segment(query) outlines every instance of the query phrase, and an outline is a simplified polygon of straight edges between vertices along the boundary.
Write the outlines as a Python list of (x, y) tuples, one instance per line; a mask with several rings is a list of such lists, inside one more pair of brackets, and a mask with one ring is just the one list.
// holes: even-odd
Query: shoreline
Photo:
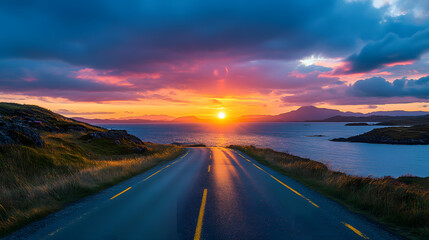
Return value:
[(415, 239), (427, 239), (429, 235), (429, 177), (402, 176), (397, 178), (387, 177), (376, 178), (374, 177), (362, 177), (350, 175), (342, 172), (331, 170), (323, 163), (266, 148), (258, 148), (251, 146), (231, 145), (230, 148), (241, 151), (261, 163), (291, 178), (296, 180), (310, 188), (340, 203), (354, 212), (360, 213), (374, 220), (387, 226), (405, 237)]

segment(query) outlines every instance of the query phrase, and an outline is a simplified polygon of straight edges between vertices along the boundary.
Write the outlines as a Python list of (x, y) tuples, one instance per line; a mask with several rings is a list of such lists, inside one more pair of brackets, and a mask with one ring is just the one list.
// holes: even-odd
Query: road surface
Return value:
[(95, 195), (84, 199), (40, 221), (29, 225), (5, 238), (8, 239), (163, 239), (331, 239), (400, 239), (379, 226), (358, 215), (351, 213), (343, 207), (293, 180), (278, 173), (258, 163), (249, 157), (235, 150), (224, 148), (188, 148), (186, 154), (175, 160), (146, 172)]

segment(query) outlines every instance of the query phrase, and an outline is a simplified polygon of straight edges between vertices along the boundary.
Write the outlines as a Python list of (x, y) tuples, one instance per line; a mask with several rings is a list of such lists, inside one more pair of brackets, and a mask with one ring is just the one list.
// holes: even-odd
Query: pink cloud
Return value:
[(405, 61), (397, 62), (392, 63), (384, 64), (384, 66), (389, 67), (397, 66), (399, 65), (403, 66), (404, 65), (411, 65), (415, 63), (415, 61), (413, 60), (409, 61)]
[(113, 85), (124, 86), (130, 86), (134, 85), (127, 80), (132, 79), (158, 79), (161, 77), (161, 73), (138, 73), (130, 72), (116, 73), (111, 70), (103, 71), (97, 70), (90, 68), (86, 68), (75, 71), (76, 75), (75, 77), (79, 79), (83, 79), (94, 80), (94, 81)]

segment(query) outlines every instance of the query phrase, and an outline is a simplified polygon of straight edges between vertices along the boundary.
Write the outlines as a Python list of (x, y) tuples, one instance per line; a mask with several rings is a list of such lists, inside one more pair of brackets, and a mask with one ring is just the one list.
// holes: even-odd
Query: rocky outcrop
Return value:
[(369, 143), (392, 144), (415, 145), (429, 145), (429, 125), (419, 125), (421, 126), (405, 127), (395, 127), (379, 128), (360, 135), (354, 136), (347, 138), (335, 138), (330, 141), (345, 142), (356, 142)]
[(95, 131), (101, 131), (105, 130), (104, 128), (93, 126), (89, 124), (77, 121), (63, 116), (53, 112), (47, 109), (42, 108), (38, 106), (30, 105), (24, 105), (12, 103), (0, 103), (0, 121), (1, 119), (26, 126), (38, 131), (58, 133), (66, 133), (72, 131), (86, 132)]
[(425, 139), (393, 139), (389, 137), (383, 136), (373, 137), (369, 136), (357, 135), (359, 136), (355, 136), (347, 138), (336, 138), (331, 140), (331, 141), (344, 142), (354, 142), (369, 143), (390, 144), (394, 144), (413, 145), (428, 145), (429, 143), (429, 138)]
[(369, 126), (369, 124), (364, 122), (358, 122), (356, 123), (348, 123), (344, 125), (346, 126)]
[(113, 140), (115, 143), (120, 144), (122, 140), (125, 140), (134, 143), (138, 145), (144, 145), (144, 144), (140, 139), (133, 135), (129, 134), (128, 134), (126, 130), (108, 130), (110, 131), (101, 132), (103, 131), (98, 131), (85, 135), (84, 138), (89, 140), (95, 138), (101, 138)]
[(7, 135), (1, 131), (0, 132), (0, 145), (14, 144), (14, 141)]
[(32, 145), (40, 147), (44, 147), (44, 142), (39, 133), (31, 128), (27, 126), (20, 124), (21, 123), (8, 122), (1, 120), (0, 123), (0, 145), (14, 144), (27, 145)]

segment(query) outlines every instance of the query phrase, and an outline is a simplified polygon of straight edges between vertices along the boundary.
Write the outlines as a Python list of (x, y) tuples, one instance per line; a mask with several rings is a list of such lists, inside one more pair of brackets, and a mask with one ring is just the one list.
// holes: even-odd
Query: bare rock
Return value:
[(22, 125), (18, 123), (10, 123), (4, 122), (0, 125), (1, 139), (0, 144), (15, 144), (30, 145), (34, 145), (40, 147), (44, 147), (44, 142), (39, 133), (29, 127)]

